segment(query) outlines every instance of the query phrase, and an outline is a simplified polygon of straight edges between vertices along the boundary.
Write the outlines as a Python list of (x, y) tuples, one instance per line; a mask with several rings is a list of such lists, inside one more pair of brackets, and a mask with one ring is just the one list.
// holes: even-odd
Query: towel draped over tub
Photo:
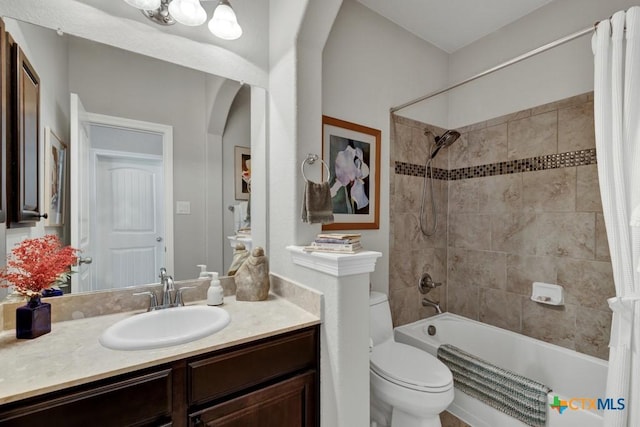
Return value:
[(547, 394), (553, 390), (540, 383), (505, 369), (493, 365), (450, 344), (443, 344), (438, 348), (437, 357), (453, 372), (454, 384), (457, 389), (526, 424), (534, 427), (545, 426), (548, 402)]

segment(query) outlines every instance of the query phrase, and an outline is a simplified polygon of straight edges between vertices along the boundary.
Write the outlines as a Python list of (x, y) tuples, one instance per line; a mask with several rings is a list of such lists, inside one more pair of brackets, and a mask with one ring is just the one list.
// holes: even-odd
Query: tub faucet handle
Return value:
[(432, 289), (434, 289), (439, 286), (443, 286), (441, 282), (434, 282), (432, 278), (428, 273), (424, 273), (420, 279), (418, 284), (418, 288), (421, 293), (425, 294), (429, 293)]

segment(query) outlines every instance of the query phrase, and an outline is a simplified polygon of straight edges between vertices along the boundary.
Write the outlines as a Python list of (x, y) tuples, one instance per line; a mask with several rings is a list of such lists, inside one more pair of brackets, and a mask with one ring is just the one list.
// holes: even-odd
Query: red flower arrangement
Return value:
[(57, 235), (47, 235), (43, 237), (24, 240), (13, 249), (5, 267), (0, 272), (0, 280), (6, 281), (0, 286), (5, 287), (13, 286), (17, 292), (29, 298), (40, 297), (43, 290), (50, 288), (55, 282), (59, 280), (61, 275), (70, 273), (70, 267), (77, 262), (77, 249), (70, 246), (63, 247)]

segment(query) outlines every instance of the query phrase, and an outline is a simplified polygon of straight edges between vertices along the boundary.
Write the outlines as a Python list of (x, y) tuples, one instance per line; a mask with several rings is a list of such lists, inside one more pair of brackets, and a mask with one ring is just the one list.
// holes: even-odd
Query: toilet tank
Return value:
[(385, 341), (393, 338), (393, 328), (389, 303), (387, 295), (379, 292), (372, 291), (370, 294), (370, 336), (375, 346)]

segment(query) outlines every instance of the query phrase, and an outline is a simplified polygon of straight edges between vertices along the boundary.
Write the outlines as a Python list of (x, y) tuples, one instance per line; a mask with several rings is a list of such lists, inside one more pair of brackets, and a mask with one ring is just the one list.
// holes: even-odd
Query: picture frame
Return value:
[(239, 146), (234, 146), (234, 162), (235, 166), (234, 170), (235, 198), (237, 200), (250, 200), (251, 184), (251, 151), (249, 147)]
[(45, 127), (45, 178), (44, 182), (45, 192), (45, 210), (48, 214), (48, 218), (45, 221), (45, 226), (64, 226), (66, 198), (67, 158), (67, 144), (60, 139), (52, 129)]
[(333, 205), (334, 223), (322, 225), (322, 230), (379, 229), (381, 134), (380, 130), (322, 115), (322, 156), (330, 171), (329, 182)]

